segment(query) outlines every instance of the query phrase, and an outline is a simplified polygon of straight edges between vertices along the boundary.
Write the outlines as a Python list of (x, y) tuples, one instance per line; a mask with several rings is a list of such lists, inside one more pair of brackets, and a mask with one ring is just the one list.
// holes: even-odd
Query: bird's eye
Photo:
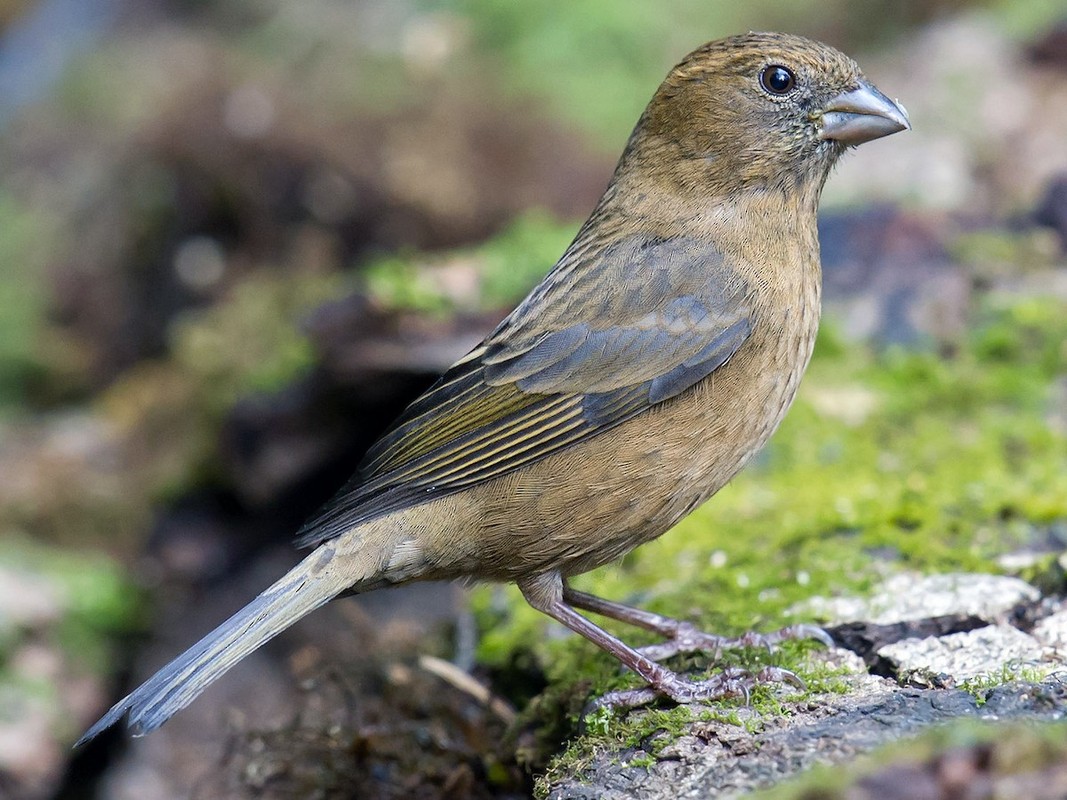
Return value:
[(796, 85), (796, 80), (792, 71), (780, 65), (772, 65), (765, 68), (760, 75), (760, 81), (763, 88), (770, 93), (776, 95), (784, 95), (791, 91)]

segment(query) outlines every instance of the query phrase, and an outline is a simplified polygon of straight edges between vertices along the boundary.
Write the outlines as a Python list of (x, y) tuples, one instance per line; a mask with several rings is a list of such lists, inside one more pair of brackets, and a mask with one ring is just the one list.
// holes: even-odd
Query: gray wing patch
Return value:
[(523, 391), (533, 393), (599, 393), (654, 381), (653, 396), (663, 400), (683, 390), (726, 361), (750, 331), (747, 306), (739, 302), (709, 312), (704, 300), (688, 294), (673, 299), (666, 307), (621, 324), (599, 328), (588, 322), (580, 322), (553, 333), (532, 344), (524, 351), (515, 352), (503, 347), (487, 352), (483, 358), (485, 381), (492, 385), (514, 384)]
[(652, 380), (649, 388), (648, 403), (653, 404), (660, 403), (684, 391), (702, 380), (728, 361), (750, 335), (751, 327), (747, 318), (736, 322), (698, 353), (670, 371)]

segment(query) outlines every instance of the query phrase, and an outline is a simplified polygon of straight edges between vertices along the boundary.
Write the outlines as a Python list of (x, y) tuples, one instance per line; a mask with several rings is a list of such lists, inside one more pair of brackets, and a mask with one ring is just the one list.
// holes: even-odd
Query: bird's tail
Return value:
[(282, 578), (196, 644), (161, 669), (141, 686), (116, 704), (80, 738), (76, 747), (94, 738), (129, 712), (128, 725), (134, 736), (145, 734), (157, 728), (201, 694), (207, 687), (243, 658), (297, 621), (349, 588), (371, 589), (388, 555), (379, 547), (376, 552), (337, 552), (334, 542), (328, 542), (315, 550)]

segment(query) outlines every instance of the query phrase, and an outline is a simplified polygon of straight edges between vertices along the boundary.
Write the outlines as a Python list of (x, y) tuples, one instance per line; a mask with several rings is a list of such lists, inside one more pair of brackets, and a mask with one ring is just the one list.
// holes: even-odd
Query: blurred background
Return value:
[[(0, 5), (0, 797), (268, 796), (272, 780), (333, 781), (318, 796), (412, 796), (403, 776), (422, 770), (427, 796), (525, 796), (529, 777), (485, 755), (499, 731), (471, 723), (463, 698), (443, 698), (387, 658), (416, 648), (474, 663), (486, 615), (472, 617), (456, 588), (430, 586), (328, 609), (266, 649), (156, 735), (132, 745), (118, 731), (73, 754), (69, 745), (116, 698), (255, 594), (297, 558), (288, 541), (301, 521), (343, 484), (368, 444), (406, 402), (483, 335), (552, 264), (599, 196), (634, 121), (668, 68), (705, 40), (749, 29), (782, 29), (822, 39), (855, 56), (876, 85), (908, 106), (915, 130), (865, 147), (846, 158), (826, 187), (821, 224), (831, 345), (821, 342), (816, 366), (861, 350), (874, 370), (885, 353), (919, 353), (927, 367), (905, 373), (913, 385), (997, 357), (1016, 399), (1002, 413), (1034, 413), (1033, 432), (1057, 444), (1034, 454), (1046, 474), (1059, 470), (1067, 410), (1062, 321), (1067, 310), (1067, 8), (1061, 0), (837, 0), (733, 3), (722, 0), (523, 0), (1, 0)], [(360, 738), (358, 765), (332, 763), (329, 779), (301, 772), (333, 752), (328, 741), (301, 739), (302, 754), (267, 772), (247, 752), (271, 748), (258, 732), (307, 713), (326, 731), (352, 723), (313, 703), (353, 690), (343, 677), (322, 688), (322, 665), (366, 663), (359, 721), (377, 732)], [(807, 401), (837, 428), (859, 425), (872, 411), (870, 391), (818, 392), (824, 368)], [(418, 745), (438, 723), (449, 729), (448, 744)], [(1062, 501), (1047, 501), (1044, 522), (1067, 519)], [(517, 702), (545, 684), (533, 668)], [(982, 350), (968, 350), (972, 329), (983, 326)], [(409, 764), (417, 747), (441, 757)], [(976, 504), (990, 520), (1003, 506)], [(300, 678), (320, 680), (310, 699)]]

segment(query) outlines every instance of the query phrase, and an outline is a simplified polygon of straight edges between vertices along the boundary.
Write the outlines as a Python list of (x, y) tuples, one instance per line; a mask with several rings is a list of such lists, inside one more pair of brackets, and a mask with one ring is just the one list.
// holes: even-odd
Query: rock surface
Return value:
[[(904, 573), (892, 576), (866, 598), (815, 598), (796, 611), (835, 620), (829, 630), (842, 647), (822, 656), (830, 666), (852, 666), (845, 695), (810, 696), (800, 704), (785, 702), (783, 713), (758, 715), (750, 708), (739, 709), (741, 726), (721, 721), (693, 722), (687, 734), (660, 750), (652, 767), (631, 766), (648, 760), (651, 753), (641, 748), (598, 756), (580, 779), (570, 779), (553, 786), (549, 795), (554, 800), (645, 798), (730, 798), (783, 781), (820, 764), (839, 764), (935, 725), (966, 720), (989, 723), (1016, 720), (1050, 722), (1063, 720), (1067, 714), (1067, 683), (1064, 679), (1064, 605), (1062, 598), (1041, 602), (1040, 591), (1016, 577), (978, 574), (919, 575)], [(695, 720), (705, 707), (692, 706)], [(1033, 624), (1031, 612), (1042, 616)], [(1012, 626), (1013, 619), (1029, 631)], [(1036, 682), (1018, 679), (1024, 674)]]
[(919, 690), (901, 688), (889, 680), (856, 675), (846, 696), (816, 697), (801, 707), (787, 707), (788, 714), (756, 721), (760, 728), (755, 734), (725, 722), (695, 722), (691, 734), (676, 741), (651, 768), (627, 766), (627, 762), (645, 753), (638, 749), (598, 761), (585, 771), (585, 780), (569, 780), (550, 789), (551, 800), (622, 800), (640, 796), (644, 800), (740, 797), (753, 790), (770, 786), (819, 764), (842, 764), (878, 747), (919, 732), (932, 725), (964, 719), (993, 722), (1010, 719), (1061, 721), (1067, 704), (1067, 685), (1056, 680), (1034, 685), (1007, 685), (991, 691), (980, 704), (971, 693), (956, 689)]

